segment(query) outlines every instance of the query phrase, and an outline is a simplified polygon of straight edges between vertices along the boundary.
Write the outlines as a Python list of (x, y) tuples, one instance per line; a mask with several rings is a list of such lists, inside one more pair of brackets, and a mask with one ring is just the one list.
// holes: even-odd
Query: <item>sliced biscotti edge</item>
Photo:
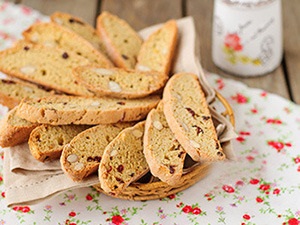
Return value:
[(1, 119), (0, 124), (0, 146), (3, 147), (10, 147), (18, 145), (28, 141), (31, 131), (39, 125), (39, 124), (29, 122), (23, 119), (22, 119), (16, 115), (17, 107), (16, 107), (11, 110)]
[(186, 152), (175, 138), (167, 123), (163, 110), (163, 102), (160, 102), (157, 108), (151, 110), (147, 117), (145, 126), (144, 141), (144, 154), (149, 167), (152, 174), (157, 177), (164, 182), (170, 185), (175, 185), (179, 182), (183, 172), (184, 160), (185, 160)]
[(219, 142), (209, 109), (203, 92), (197, 76), (189, 73), (179, 73), (171, 77), (164, 90), (163, 96), (164, 108), (164, 113), (170, 128), (179, 142), (194, 161), (209, 161), (224, 160), (226, 157)]
[(84, 178), (97, 171), (105, 148), (123, 129), (135, 125), (132, 123), (117, 123), (115, 124), (97, 125), (82, 132), (74, 137), (69, 144), (65, 145), (62, 152), (60, 159), (61, 165), (64, 172), (69, 177), (74, 181), (82, 181)]
[(131, 183), (141, 177), (149, 171), (148, 165), (144, 156), (143, 151), (143, 140), (144, 128), (145, 122), (143, 121), (138, 123), (134, 126), (123, 130), (105, 149), (102, 159), (99, 166), (99, 172), (98, 172), (101, 188), (106, 192), (112, 194), (117, 195)]
[(23, 99), (18, 108), (17, 114), (22, 118), (32, 122), (36, 122), (44, 124), (60, 125), (73, 124), (87, 124), (91, 125), (100, 124), (107, 124), (120, 122), (137, 121), (145, 118), (150, 110), (156, 106), (160, 100), (160, 96), (154, 95), (155, 96), (150, 96), (140, 99), (118, 99), (106, 97), (91, 98), (87, 97), (69, 96), (53, 96), (37, 99)]
[(92, 63), (98, 64), (103, 67), (112, 67), (113, 65), (109, 59), (105, 55), (100, 52), (89, 42), (85, 39), (69, 29), (52, 22), (38, 22), (30, 26), (27, 30), (23, 31), (23, 36), (26, 40), (35, 44), (39, 44), (51, 48), (58, 47), (67, 51), (71, 51), (78, 55), (83, 57), (87, 59)]
[(88, 41), (97, 49), (106, 56), (108, 57), (104, 44), (97, 32), (95, 28), (81, 18), (75, 16), (64, 12), (61, 12), (57, 11), (50, 15), (50, 17), (51, 21), (67, 28), (71, 30), (84, 38)]
[(67, 125), (55, 126), (44, 124), (36, 127), (30, 134), (28, 142), (29, 147), (30, 151), (34, 158), (42, 162), (54, 160), (59, 158), (64, 147), (67, 144), (79, 133), (90, 127), (83, 125)]
[(172, 63), (174, 57), (177, 44), (178, 34), (178, 28), (175, 20), (169, 20), (160, 28), (150, 35), (144, 42), (138, 55), (137, 63), (135, 69), (143, 71), (147, 71), (152, 70), (160, 72), (167, 75), (169, 74)]
[(72, 73), (72, 69), (79, 66), (90, 64), (88, 60), (83, 57), (77, 55), (72, 52), (68, 52), (59, 48), (51, 48), (51, 51), (46, 47), (39, 45), (30, 43), (20, 39), (13, 47), (4, 50), (0, 52), (0, 71), (12, 77), (14, 77), (41, 85), (48, 88), (57, 90), (65, 93), (84, 96), (91, 96), (95, 95), (92, 93), (83, 86), (76, 83)]
[(104, 11), (97, 18), (97, 30), (104, 43), (111, 60), (119, 67), (127, 69), (134, 69), (137, 60), (137, 56), (140, 50), (143, 40), (135, 30), (124, 20), (108, 12)]
[(168, 76), (158, 72), (153, 71), (145, 72), (133, 70), (127, 70), (119, 68), (114, 68), (108, 69), (100, 68), (96, 66), (85, 66), (81, 67), (77, 67), (73, 72), (75, 77), (78, 82), (86, 86), (90, 90), (94, 92), (98, 96), (107, 96), (119, 98), (126, 98), (128, 99), (145, 97), (158, 91), (163, 88), (168, 78)]
[(49, 91), (37, 85), (27, 82), (22, 81), (15, 79), (14, 80), (8, 79), (0, 79), (0, 104), (6, 106), (10, 109), (14, 108), (16, 106), (20, 103), (23, 98), (27, 97), (36, 98), (38, 97), (42, 97), (55, 94), (55, 92), (53, 91)]

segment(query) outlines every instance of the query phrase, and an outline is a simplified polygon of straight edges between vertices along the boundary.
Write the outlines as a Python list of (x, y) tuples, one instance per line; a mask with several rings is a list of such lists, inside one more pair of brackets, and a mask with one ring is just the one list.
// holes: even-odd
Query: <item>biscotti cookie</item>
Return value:
[(65, 146), (61, 155), (60, 160), (62, 168), (67, 175), (74, 181), (80, 181), (89, 175), (97, 171), (105, 148), (123, 129), (129, 127), (133, 125), (133, 123), (115, 123), (117, 124), (98, 125), (86, 130), (82, 132), (72, 139), (70, 143)]
[(106, 192), (112, 194), (118, 195), (125, 188), (131, 183), (141, 177), (149, 171), (148, 165), (144, 156), (143, 151), (143, 140), (144, 128), (145, 122), (140, 122), (134, 126), (123, 130), (105, 149), (99, 167), (99, 177), (101, 188)]
[(163, 102), (160, 102), (157, 108), (151, 110), (147, 117), (145, 126), (144, 143), (144, 154), (152, 175), (157, 176), (160, 180), (165, 182), (170, 185), (175, 185), (179, 181), (181, 177), (183, 172), (183, 168), (186, 152), (175, 138), (167, 123), (163, 110)]
[(81, 85), (76, 83), (72, 73), (72, 69), (81, 66), (91, 64), (88, 60), (71, 52), (69, 52), (56, 48), (49, 49), (40, 45), (36, 45), (23, 41), (18, 41), (13, 47), (0, 52), (0, 71), (8, 75), (39, 84), (49, 88), (58, 90), (70, 94), (86, 96), (92, 96), (94, 94)]
[(97, 30), (104, 43), (111, 60), (119, 67), (127, 69), (134, 69), (136, 64), (137, 56), (140, 50), (142, 43), (142, 39), (134, 29), (125, 21), (118, 17), (107, 12), (102, 12), (97, 19)]
[(177, 43), (178, 30), (177, 25), (175, 20), (171, 20), (167, 22), (160, 28), (148, 37), (143, 44), (139, 53), (136, 68), (137, 70), (146, 71), (152, 70), (160, 72), (164, 74), (169, 74), (174, 55)]
[(43, 162), (46, 160), (53, 160), (59, 158), (63, 149), (65, 145), (69, 143), (76, 135), (90, 127), (85, 125), (63, 125), (59, 126), (45, 125), (46, 124), (36, 127), (31, 133), (28, 142), (29, 147), (30, 151), (34, 158), (38, 160)]
[(63, 12), (54, 12), (50, 17), (51, 21), (67, 28), (71, 30), (87, 40), (88, 41), (97, 49), (108, 57), (105, 47), (100, 37), (97, 33), (96, 29), (80, 18), (76, 17), (73, 15)]
[(86, 86), (89, 90), (93, 91), (97, 96), (108, 96), (120, 98), (141, 98), (156, 92), (162, 88), (165, 84), (168, 78), (166, 75), (153, 71), (145, 72), (141, 72), (133, 70), (126, 70), (118, 68), (111, 69), (107, 69), (101, 68), (94, 66), (86, 66), (82, 67), (79, 67), (74, 70), (74, 75), (77, 81), (82, 84)]
[(100, 52), (93, 47), (89, 42), (80, 36), (68, 29), (64, 28), (64, 27), (52, 22), (48, 23), (44, 23), (36, 23), (23, 32), (23, 37), (24, 35), (25, 40), (29, 41), (35, 44), (39, 44), (48, 47), (58, 47), (64, 49), (65, 51), (72, 52), (87, 59), (92, 63), (96, 63), (102, 67), (111, 67), (112, 65), (109, 59)]
[(151, 96), (141, 99), (123, 100), (105, 97), (92, 98), (69, 96), (51, 96), (39, 99), (24, 99), (20, 104), (18, 108), (18, 115), (23, 118), (29, 121), (45, 124), (59, 125), (74, 124), (106, 124), (131, 121), (137, 121), (145, 118), (149, 111), (157, 105), (160, 99), (160, 96)]
[(10, 109), (14, 108), (16, 106), (20, 103), (23, 98), (28, 97), (36, 98), (37, 97), (42, 97), (55, 94), (54, 93), (54, 92), (49, 90), (49, 91), (40, 86), (18, 80), (0, 79), (0, 104), (6, 106)]
[(164, 90), (163, 96), (164, 108), (164, 113), (169, 126), (176, 138), (190, 156), (195, 161), (209, 161), (222, 160), (226, 157), (221, 148), (207, 103), (197, 76), (193, 74), (185, 73), (179, 73), (171, 77)]
[(0, 146), (3, 147), (11, 147), (26, 142), (28, 139), (32, 130), (38, 126), (39, 124), (29, 122), (24, 119), (21, 118), (16, 115), (17, 107), (15, 107), (10, 111), (1, 119), (0, 124)]

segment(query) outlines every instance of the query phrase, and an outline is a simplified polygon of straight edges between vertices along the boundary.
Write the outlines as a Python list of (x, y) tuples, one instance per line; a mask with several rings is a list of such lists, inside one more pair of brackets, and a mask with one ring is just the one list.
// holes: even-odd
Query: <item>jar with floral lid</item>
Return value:
[(282, 30), (282, 23), (281, 0), (215, 0), (213, 21), (212, 50), (213, 62), (220, 68), (230, 73), (242, 76), (254, 76), (263, 75), (276, 69), (281, 63), (283, 51)]

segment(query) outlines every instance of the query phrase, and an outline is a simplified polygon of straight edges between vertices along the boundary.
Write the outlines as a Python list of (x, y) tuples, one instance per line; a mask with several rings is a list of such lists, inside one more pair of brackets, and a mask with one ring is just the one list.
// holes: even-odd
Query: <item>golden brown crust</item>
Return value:
[(67, 52), (64, 50), (57, 48), (53, 48), (49, 52), (49, 48), (29, 43), (25, 41), (21, 41), (16, 43), (13, 47), (0, 52), (0, 71), (8, 75), (39, 84), (46, 87), (70, 94), (86, 96), (91, 96), (95, 95), (85, 88), (85, 87), (74, 82), (74, 78), (72, 73), (72, 69), (79, 66), (90, 64), (88, 60), (71, 52)]
[(208, 106), (197, 76), (193, 74), (185, 73), (179, 73), (171, 77), (164, 90), (163, 97), (164, 107), (164, 111), (168, 124), (179, 142), (194, 161), (209, 161), (224, 160), (226, 157), (220, 145)]
[(51, 21), (67, 28), (71, 30), (84, 38), (88, 41), (97, 49), (107, 57), (108, 57), (104, 44), (97, 32), (96, 29), (86, 22), (81, 18), (75, 16), (64, 12), (58, 12), (58, 11), (53, 13), (50, 17)]
[(30, 97), (33, 98), (46, 96), (54, 94), (54, 92), (52, 91), (47, 91), (31, 83), (26, 82), (15, 79), (13, 80), (4, 79), (0, 79), (0, 104), (6, 106), (10, 109), (14, 108), (16, 106), (20, 103), (22, 99), (26, 97)]
[(134, 69), (136, 62), (138, 53), (140, 50), (142, 43), (142, 39), (138, 34), (127, 22), (116, 16), (104, 11), (98, 16), (97, 21), (97, 30), (99, 34), (103, 41), (109, 56), (112, 61), (119, 67), (127, 69)]
[(64, 147), (67, 144), (79, 133), (83, 131), (90, 126), (78, 125), (67, 125), (57, 126), (47, 125), (43, 124), (38, 126), (31, 133), (28, 142), (29, 147), (30, 151), (34, 158), (42, 162), (46, 160), (54, 160), (59, 158)]
[(145, 41), (142, 46), (138, 56), (137, 64), (135, 68), (142, 71), (148, 70), (152, 70), (160, 72), (167, 75), (169, 74), (172, 63), (174, 56), (177, 44), (178, 34), (178, 30), (177, 25), (175, 20), (168, 20), (164, 25), (149, 36)]
[(94, 48), (94, 46), (82, 37), (78, 35), (74, 32), (64, 27), (52, 22), (44, 23), (46, 22), (41, 22), (31, 25), (27, 30), (23, 31), (23, 35), (26, 40), (35, 44), (39, 44), (51, 48), (58, 47), (66, 51), (70, 51), (89, 60), (91, 64), (94, 63), (106, 68), (107, 67), (111, 67), (113, 66), (110, 60), (104, 55), (100, 52)]
[(119, 98), (124, 98), (129, 99), (140, 98), (145, 97), (158, 91), (163, 88), (168, 78), (166, 75), (159, 73), (154, 71), (144, 72), (133, 70), (126, 70), (118, 68), (113, 68), (107, 69), (101, 68), (94, 66), (86, 66), (82, 67), (79, 67), (74, 70), (74, 75), (77, 81), (82, 84), (86, 86), (89, 90), (93, 91), (97, 96), (107, 96)]
[(175, 138), (167, 123), (166, 119), (163, 112), (163, 104), (164, 103), (160, 102), (157, 108), (152, 110), (148, 115), (146, 121), (145, 127), (144, 142), (144, 154), (149, 167), (152, 174), (157, 177), (162, 181), (172, 186), (177, 184), (179, 182), (183, 172), (183, 167), (186, 154), (185, 150), (181, 146)]
[(20, 104), (17, 112), (19, 116), (28, 120), (28, 121), (49, 124), (55, 125), (78, 124), (106, 124), (131, 121), (138, 121), (146, 117), (149, 111), (157, 105), (160, 99), (160, 96), (151, 96), (141, 99), (123, 100), (105, 97), (99, 98), (78, 97), (72, 96), (50, 96), (45, 98), (35, 99), (24, 99)]
[(16, 112), (17, 108), (15, 107), (2, 118), (0, 122), (0, 146), (3, 147), (11, 147), (26, 142), (28, 139), (32, 130), (36, 127), (38, 126), (38, 124), (34, 124), (26, 121), (16, 116)]
[(61, 164), (64, 171), (73, 181), (82, 181), (86, 177), (91, 174), (97, 171), (105, 148), (123, 129), (129, 127), (133, 125), (133, 123), (119, 123), (115, 124), (99, 125), (86, 130), (75, 136), (72, 140), (68, 145), (64, 146), (60, 159)]
[(105, 149), (102, 159), (99, 166), (99, 178), (101, 187), (104, 191), (109, 193), (113, 193), (117, 195), (132, 182), (138, 179), (142, 176), (147, 173), (149, 169), (143, 153), (143, 137), (145, 121), (139, 123), (132, 127), (124, 129)]

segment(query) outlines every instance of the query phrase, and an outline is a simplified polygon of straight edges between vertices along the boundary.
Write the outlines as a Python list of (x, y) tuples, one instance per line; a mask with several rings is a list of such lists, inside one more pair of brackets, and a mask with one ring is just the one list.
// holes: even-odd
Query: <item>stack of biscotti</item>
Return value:
[[(172, 76), (172, 65), (178, 38), (178, 28), (175, 20), (168, 21), (155, 31), (145, 40), (124, 20), (107, 12), (103, 12), (98, 16), (96, 29), (90, 26), (80, 19), (68, 14), (56, 13), (51, 16), (52, 23), (36, 23), (23, 32), (25, 40), (18, 42), (14, 47), (0, 52), (0, 70), (10, 76), (24, 80), (24, 89), (30, 85), (40, 85), (65, 94), (56, 96), (51, 92), (34, 98), (25, 94), (20, 99), (13, 101), (17, 107), (2, 121), (11, 126), (10, 130), (21, 130), (25, 132), (14, 132), (14, 137), (17, 141), (18, 133), (22, 134), (17, 144), (28, 140), (31, 153), (39, 161), (55, 160), (59, 157), (64, 173), (74, 181), (81, 181), (91, 174), (98, 172), (101, 189), (112, 195), (119, 195), (131, 182), (136, 182), (150, 171), (152, 175), (171, 186), (176, 185), (181, 182), (186, 161), (191, 158), (196, 165), (206, 161), (224, 160), (226, 157), (219, 142), (203, 91), (196, 75), (187, 73), (176, 74)], [(5, 143), (13, 138), (0, 134), (0, 142)], [(4, 81), (3, 86), (8, 84), (16, 81)], [(23, 82), (16, 90), (22, 89)], [(19, 123), (8, 122), (13, 120)]]

